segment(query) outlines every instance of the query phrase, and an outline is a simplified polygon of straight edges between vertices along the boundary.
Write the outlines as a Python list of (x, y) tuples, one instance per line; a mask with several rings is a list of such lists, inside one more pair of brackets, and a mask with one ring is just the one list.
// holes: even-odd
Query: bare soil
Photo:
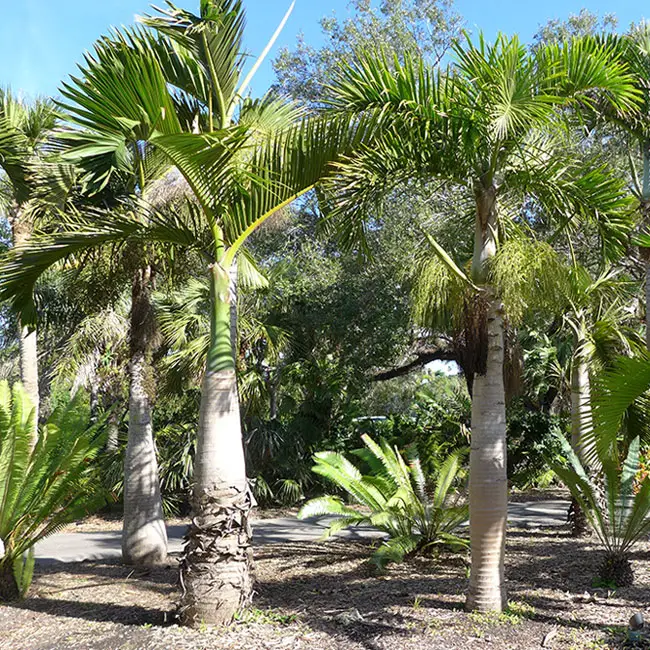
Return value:
[(593, 577), (602, 556), (594, 540), (574, 540), (562, 529), (509, 530), (507, 568), (510, 609), (500, 616), (469, 614), (462, 610), (467, 583), (466, 557), (446, 555), (431, 559), (414, 559), (380, 574), (367, 561), (372, 549), (368, 545), (346, 541), (268, 545), (255, 549), (257, 585), (254, 607), (229, 628), (218, 630), (190, 630), (177, 626), (174, 615), (177, 573), (175, 566), (140, 572), (117, 564), (91, 562), (38, 567), (28, 598), (17, 604), (0, 606), (0, 649), (25, 650), (164, 650), (338, 649), (453, 650), (480, 648), (523, 650), (544, 647), (560, 650), (604, 648), (645, 647), (625, 645), (627, 619), (638, 610), (650, 619), (650, 543), (640, 544), (633, 557), (636, 585), (612, 591), (593, 588)]

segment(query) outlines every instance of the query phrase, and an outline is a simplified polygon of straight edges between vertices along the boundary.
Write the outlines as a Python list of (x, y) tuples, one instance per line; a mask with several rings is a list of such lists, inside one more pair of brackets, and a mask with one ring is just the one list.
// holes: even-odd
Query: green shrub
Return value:
[(507, 410), (507, 461), (509, 482), (514, 488), (525, 489), (533, 487), (546, 488), (554, 477), (546, 458), (557, 458), (561, 453), (561, 447), (558, 441), (566, 426), (560, 416), (524, 406), (523, 400), (516, 400)]
[(630, 444), (625, 459), (621, 463), (617, 453), (608, 453), (603, 446), (598, 451), (598, 465), (601, 469), (595, 477), (591, 477), (566, 441), (564, 445), (564, 453), (569, 462), (569, 466), (563, 466), (558, 463), (553, 464), (554, 471), (569, 489), (583, 511), (605, 549), (605, 558), (599, 569), (599, 578), (602, 584), (612, 584), (623, 586), (632, 584), (634, 578), (629, 560), (630, 552), (635, 543), (650, 532), (650, 476), (637, 483), (640, 466), (640, 448), (639, 437), (635, 437)]
[(96, 475), (91, 462), (104, 443), (103, 437), (98, 434), (102, 424), (89, 427), (89, 409), (85, 406), (81, 395), (67, 403), (57, 407), (41, 430), (33, 449), (34, 410), (26, 393), (20, 384), (15, 384), (12, 390), (4, 380), (0, 385), (0, 540), (4, 547), (4, 553), (0, 559), (0, 600), (10, 600), (25, 596), (30, 584), (34, 566), (33, 547), (38, 541), (57, 531), (66, 524), (88, 514), (104, 502), (103, 495), (96, 490)]
[(316, 463), (313, 470), (347, 492), (353, 502), (368, 509), (369, 513), (359, 511), (347, 505), (338, 497), (329, 495), (310, 500), (301, 509), (297, 517), (332, 515), (337, 518), (330, 524), (327, 534), (332, 534), (353, 525), (368, 524), (386, 532), (388, 537), (374, 554), (373, 561), (381, 568), (391, 561), (398, 562), (408, 555), (431, 552), (437, 545), (447, 545), (457, 549), (467, 547), (467, 541), (454, 532), (468, 518), (468, 506), (458, 504), (460, 497), (450, 498), (451, 489), (459, 472), (464, 451), (455, 451), (443, 462), (434, 485), (427, 484), (418, 457), (412, 457), (407, 464), (398, 451), (383, 440), (378, 444), (367, 435), (363, 435), (366, 449), (355, 452), (370, 468), (370, 473), (364, 476), (358, 468), (341, 454), (329, 451), (319, 452), (314, 457)]

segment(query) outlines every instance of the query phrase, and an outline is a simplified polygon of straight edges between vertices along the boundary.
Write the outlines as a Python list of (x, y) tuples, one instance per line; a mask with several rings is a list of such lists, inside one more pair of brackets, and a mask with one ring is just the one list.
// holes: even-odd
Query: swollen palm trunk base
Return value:
[(250, 602), (252, 594), (250, 531), (249, 516), (252, 502), (247, 483), (241, 434), (239, 410), (235, 372), (231, 369), (207, 371), (203, 382), (198, 442), (195, 464), (195, 485), (192, 501), (193, 517), (187, 536), (181, 568), (181, 616), (184, 623), (192, 626), (229, 624), (236, 613)]
[(507, 511), (506, 431), (505, 420), (505, 399), (503, 375), (503, 323), (500, 304), (493, 300), (489, 303), (488, 324), (488, 348), (486, 374), (475, 376), (472, 401), (472, 426), (470, 460), (470, 481), (469, 485), (471, 564), (470, 586), (466, 605), (468, 610), (487, 611), (501, 611), (506, 603), (506, 595), (504, 577), (504, 564)]

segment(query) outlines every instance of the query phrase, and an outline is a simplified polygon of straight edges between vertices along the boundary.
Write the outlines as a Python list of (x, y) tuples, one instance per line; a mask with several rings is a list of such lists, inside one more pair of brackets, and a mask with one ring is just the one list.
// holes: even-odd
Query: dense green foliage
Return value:
[(461, 466), (462, 451), (453, 452), (444, 460), (434, 478), (426, 479), (417, 455), (411, 455), (406, 462), (399, 451), (384, 440), (377, 443), (368, 434), (361, 437), (366, 447), (355, 452), (364, 464), (363, 470), (356, 466), (342, 454), (330, 451), (319, 452), (313, 457), (316, 462), (313, 470), (344, 491), (359, 509), (348, 506), (337, 496), (318, 497), (307, 502), (298, 513), (299, 518), (332, 514), (336, 519), (329, 525), (327, 536), (350, 526), (365, 524), (375, 527), (387, 534), (389, 538), (381, 544), (373, 556), (373, 562), (383, 568), (387, 562), (401, 562), (405, 556), (421, 553), (431, 553), (437, 546), (446, 545), (456, 549), (467, 547), (467, 541), (457, 534), (457, 528), (467, 520), (468, 509), (457, 492), (455, 483)]
[(40, 540), (56, 532), (66, 524), (89, 514), (102, 505), (104, 497), (98, 486), (98, 477), (93, 462), (105, 442), (101, 425), (90, 426), (88, 409), (81, 395), (57, 408), (42, 426), (37, 441), (33, 440), (34, 409), (20, 384), (15, 384), (11, 390), (7, 381), (0, 383), (0, 539), (5, 550), (0, 560), (0, 599), (9, 599), (24, 595), (29, 587), (33, 565), (33, 547)]

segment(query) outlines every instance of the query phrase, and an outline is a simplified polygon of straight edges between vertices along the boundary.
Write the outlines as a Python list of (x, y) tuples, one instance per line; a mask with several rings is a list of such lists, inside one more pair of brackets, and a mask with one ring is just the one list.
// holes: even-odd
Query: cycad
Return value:
[[(606, 551), (604, 559), (599, 568), (599, 577), (605, 585), (627, 586), (633, 583), (634, 577), (629, 559), (631, 549), (635, 543), (650, 532), (650, 477), (646, 476), (640, 484), (634, 484), (640, 469), (640, 443), (638, 436), (633, 439), (623, 460), (616, 455), (599, 453), (600, 473), (595, 479), (591, 477), (567, 442), (565, 452), (570, 466), (565, 467), (555, 463), (552, 469), (566, 485), (584, 513)], [(605, 503), (603, 508), (601, 497), (601, 484), (604, 489)]]
[(371, 474), (363, 475), (360, 469), (338, 452), (327, 451), (316, 453), (314, 471), (332, 482), (345, 491), (354, 502), (371, 512), (360, 511), (345, 504), (338, 496), (324, 496), (310, 500), (300, 510), (298, 518), (327, 515), (336, 517), (327, 530), (327, 536), (353, 525), (367, 524), (384, 531), (388, 536), (373, 556), (373, 561), (380, 567), (391, 561), (398, 562), (408, 555), (430, 552), (435, 546), (446, 545), (456, 548), (467, 548), (468, 542), (454, 532), (468, 519), (468, 505), (458, 505), (458, 497), (450, 500), (450, 491), (457, 477), (464, 452), (458, 451), (451, 454), (442, 465), (434, 485), (428, 485), (417, 457), (411, 458), (407, 464), (398, 450), (382, 440), (378, 443), (365, 434), (363, 438), (366, 448), (355, 453), (370, 467)]
[(89, 413), (79, 397), (57, 409), (41, 429), (36, 445), (32, 449), (32, 436), (35, 410), (24, 388), (17, 383), (11, 390), (7, 381), (0, 383), (0, 540), (4, 546), (4, 554), (0, 559), (0, 600), (10, 600), (24, 595), (29, 587), (33, 565), (33, 547), (41, 539), (59, 530), (62, 526), (91, 512), (102, 503), (102, 498), (96, 489), (91, 462), (103, 444), (103, 436), (98, 435), (98, 426), (88, 428)]

